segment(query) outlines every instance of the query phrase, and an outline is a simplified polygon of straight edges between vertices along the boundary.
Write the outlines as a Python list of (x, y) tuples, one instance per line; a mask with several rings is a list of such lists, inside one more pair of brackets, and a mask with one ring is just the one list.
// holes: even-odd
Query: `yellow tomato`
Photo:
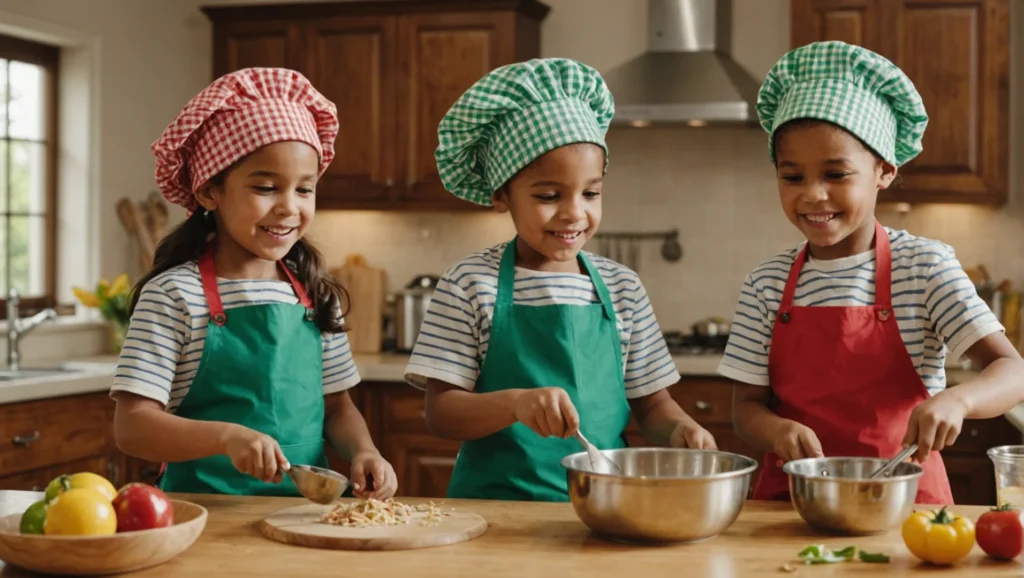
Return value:
[(86, 488), (73, 488), (60, 493), (54, 501), (49, 505), (44, 526), (44, 535), (107, 535), (116, 533), (117, 525), (116, 513), (110, 501), (103, 495), (95, 490)]
[(93, 489), (106, 497), (109, 501), (113, 501), (116, 496), (117, 492), (112, 483), (102, 476), (91, 472), (82, 472), (70, 475), (62, 475), (52, 481), (47, 487), (45, 492), (47, 501), (51, 501), (56, 498), (59, 494), (73, 488), (80, 488)]
[(937, 512), (927, 511), (915, 512), (905, 520), (902, 526), (902, 537), (907, 548), (919, 559), (937, 565), (949, 565), (965, 557), (975, 545), (975, 529), (972, 520), (950, 513), (944, 508)]

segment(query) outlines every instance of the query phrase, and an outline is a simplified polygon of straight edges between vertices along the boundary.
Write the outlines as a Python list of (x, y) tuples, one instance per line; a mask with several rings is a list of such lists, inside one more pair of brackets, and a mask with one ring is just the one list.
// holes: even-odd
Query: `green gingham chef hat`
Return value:
[(517, 173), (543, 154), (564, 145), (583, 142), (595, 143), (605, 149), (606, 168), (608, 152), (604, 137), (614, 113), (614, 100), (597, 70), (576, 61), (560, 58), (547, 58), (512, 64), (495, 69), (471, 86), (454, 104), (439, 124), (438, 131), (439, 145), (435, 152), (439, 175), (446, 189), (458, 197), (482, 205), (491, 205), (491, 195)]
[(769, 134), (771, 159), (774, 163), (774, 133), (783, 124), (794, 119), (807, 118), (819, 119), (839, 125), (859, 138), (887, 162), (900, 166), (917, 156), (922, 150), (921, 142), (928, 120), (922, 99), (910, 79), (891, 61), (867, 49), (837, 41), (814, 43), (792, 50), (781, 58), (768, 74), (758, 94), (757, 109), (761, 125)]

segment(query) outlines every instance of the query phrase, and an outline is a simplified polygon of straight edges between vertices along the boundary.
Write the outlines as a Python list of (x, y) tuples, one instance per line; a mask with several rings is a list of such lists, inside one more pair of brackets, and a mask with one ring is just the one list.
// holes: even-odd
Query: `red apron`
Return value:
[[(911, 411), (929, 395), (905, 347), (891, 304), (891, 252), (888, 236), (884, 228), (875, 222), (876, 267), (875, 305), (850, 307), (796, 306), (792, 304), (801, 269), (807, 258), (806, 245), (791, 268), (773, 330), (769, 356), (769, 375), (775, 412), (781, 417), (799, 422), (815, 431), (826, 457), (892, 457), (901, 450)], [(935, 451), (924, 464), (915, 502), (927, 504), (953, 504), (952, 495), (941, 455)], [(790, 500), (788, 476), (783, 472), (777, 454), (767, 453), (753, 498), (763, 500)]]

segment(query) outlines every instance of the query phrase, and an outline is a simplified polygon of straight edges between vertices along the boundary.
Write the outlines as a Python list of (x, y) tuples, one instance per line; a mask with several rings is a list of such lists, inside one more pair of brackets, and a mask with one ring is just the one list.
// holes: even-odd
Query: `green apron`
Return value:
[[(189, 419), (237, 423), (275, 438), (290, 463), (327, 467), (323, 434), (325, 412), (322, 385), (322, 344), (320, 332), (314, 321), (310, 301), (303, 287), (282, 262), (300, 304), (269, 303), (244, 306), (224, 311), (216, 279), (212, 251), (208, 250), (199, 261), (203, 288), (210, 311), (210, 320), (199, 366), (188, 392), (175, 413)], [(300, 496), (293, 483), (286, 475), (280, 484), (266, 483), (237, 470), (225, 454), (197, 460), (167, 464), (159, 485), (164, 491), (223, 494)]]
[[(517, 305), (513, 304), (516, 244), (515, 239), (507, 245), (500, 264), (497, 293), (488, 348), (475, 391), (482, 393), (521, 388), (562, 387), (579, 412), (583, 434), (601, 450), (626, 447), (623, 434), (631, 416), (625, 393), (621, 346), (612, 303), (607, 288), (590, 260), (581, 252), (579, 260), (595, 287), (601, 303), (589, 305)], [(484, 438), (464, 442), (458, 454), (448, 492), (450, 498), (549, 501), (568, 501), (566, 472), (559, 463), (564, 456), (583, 451), (575, 439), (543, 438), (523, 424), (518, 423)]]

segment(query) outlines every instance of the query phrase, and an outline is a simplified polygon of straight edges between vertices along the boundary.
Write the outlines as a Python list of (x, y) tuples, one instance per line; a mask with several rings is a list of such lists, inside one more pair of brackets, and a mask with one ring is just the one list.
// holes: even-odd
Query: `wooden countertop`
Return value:
[[(827, 537), (812, 533), (787, 503), (747, 502), (738, 520), (723, 534), (704, 543), (670, 546), (638, 546), (613, 543), (591, 535), (567, 504), (468, 501), (448, 500), (447, 504), (476, 511), (490, 523), (486, 533), (473, 541), (445, 547), (406, 551), (372, 552), (322, 550), (284, 545), (261, 537), (256, 524), (270, 512), (307, 502), (301, 499), (174, 495), (209, 508), (209, 521), (203, 534), (189, 550), (161, 566), (128, 575), (144, 577), (215, 576), (219, 578), (273, 576), (331, 577), (345, 576), (406, 577), (552, 577), (565, 578), (699, 576), (722, 578), (757, 576), (900, 576), (929, 573), (947, 576), (1020, 576), (1021, 564), (990, 561), (977, 546), (965, 561), (949, 569), (938, 569), (921, 564), (905, 549), (897, 529), (885, 535), (870, 537)], [(868, 551), (890, 554), (890, 564), (868, 564), (855, 561), (831, 565), (805, 566), (795, 557), (803, 547), (814, 542), (837, 548), (853, 545)], [(0, 492), (0, 503), (9, 509), (31, 500), (36, 494), (25, 492)], [(20, 577), (32, 575), (0, 562), (0, 577)], [(986, 508), (962, 506), (955, 510), (975, 520)], [(779, 569), (787, 561), (797, 569), (789, 574)]]

